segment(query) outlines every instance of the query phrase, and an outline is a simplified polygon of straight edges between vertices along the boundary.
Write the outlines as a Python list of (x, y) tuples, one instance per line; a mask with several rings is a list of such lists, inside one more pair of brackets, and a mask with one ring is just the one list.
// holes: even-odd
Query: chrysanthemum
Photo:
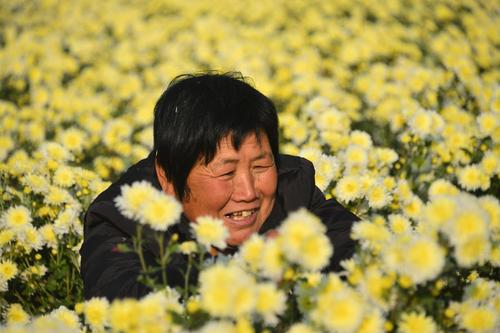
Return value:
[(0, 263), (0, 280), (8, 281), (9, 280), (13, 278), (18, 273), (18, 269), (16, 264), (10, 260), (5, 260), (1, 262)]
[(59, 136), (59, 141), (62, 145), (68, 149), (73, 152), (81, 152), (86, 141), (87, 137), (86, 133), (78, 128), (73, 127), (63, 131)]
[(411, 229), (411, 224), (409, 220), (404, 216), (400, 214), (390, 214), (388, 218), (390, 227), (392, 232), (396, 234), (403, 234), (409, 232)]
[(318, 218), (304, 209), (301, 209), (290, 214), (279, 229), (278, 241), (282, 247), (285, 257), (292, 262), (296, 263), (309, 270), (319, 270), (327, 264), (332, 252), (330, 243), (324, 234), (325, 228)]
[(480, 206), (484, 209), (489, 216), (490, 220), (490, 228), (495, 232), (500, 232), (500, 204), (497, 198), (489, 195), (479, 198), (479, 202)]
[(96, 329), (101, 329), (108, 323), (109, 311), (109, 302), (104, 298), (93, 298), (84, 303), (84, 308), (83, 312), (85, 316), (85, 321), (92, 327)]
[(372, 146), (372, 140), (369, 134), (365, 132), (358, 130), (353, 130), (350, 134), (350, 143), (353, 145), (359, 146), (365, 149), (371, 148)]
[(498, 115), (494, 113), (490, 112), (485, 112), (478, 116), (477, 120), (479, 127), (481, 137), (484, 137), (492, 134), (494, 131), (499, 125)]
[(382, 208), (389, 204), (392, 198), (391, 196), (381, 184), (376, 183), (376, 184), (369, 189), (366, 195), (367, 201), (368, 199), (368, 204), (371, 208), (378, 209)]
[(264, 283), (257, 285), (257, 291), (256, 312), (262, 316), (267, 324), (271, 325), (276, 324), (278, 315), (282, 314), (286, 307), (286, 297), (283, 291), (277, 289), (276, 285), (272, 283)]
[(232, 322), (228, 321), (218, 320), (220, 321), (210, 321), (208, 322), (196, 332), (201, 333), (218, 333), (222, 332), (231, 333), (237, 333), (236, 327), (235, 326)]
[(64, 187), (68, 187), (74, 184), (75, 180), (73, 170), (70, 168), (66, 166), (60, 166), (55, 172), (53, 178), (53, 182), (57, 185)]
[(462, 314), (459, 321), (460, 325), (468, 331), (481, 333), (484, 332), (493, 332), (493, 330), (496, 326), (499, 319), (498, 312), (493, 309), (489, 307), (473, 307), (475, 308), (469, 309)]
[(279, 280), (282, 276), (285, 268), (284, 255), (281, 247), (275, 239), (268, 239), (265, 243), (261, 256), (261, 260), (259, 266), (262, 275), (271, 279), (275, 280)]
[(434, 181), (433, 181), (428, 191), (429, 196), (431, 199), (436, 196), (441, 195), (454, 195), (459, 193), (460, 192), (458, 188), (448, 181), (444, 179), (438, 179)]
[(365, 315), (358, 329), (357, 330), (358, 333), (374, 333), (383, 332), (384, 330), (384, 319), (380, 312), (375, 310)]
[(377, 248), (381, 245), (387, 242), (391, 237), (391, 235), (388, 229), (382, 225), (380, 225), (367, 221), (361, 221), (353, 225), (352, 234), (353, 238), (361, 241), (362, 246), (372, 248)]
[(223, 249), (226, 247), (226, 238), (230, 235), (222, 220), (209, 216), (201, 216), (196, 219), (196, 223), (192, 223), (191, 227), (198, 242), (203, 245), (208, 249), (213, 246)]
[(454, 254), (456, 260), (459, 265), (463, 267), (470, 267), (476, 264), (483, 264), (490, 258), (491, 248), (490, 240), (487, 237), (477, 236), (474, 237), (468, 237), (466, 241), (460, 243), (455, 245), (455, 249)]
[(453, 244), (463, 243), (469, 239), (476, 237), (480, 237), (487, 238), (489, 230), (489, 219), (487, 213), (475, 205), (471, 203), (462, 203), (462, 210), (446, 225), (445, 230)]
[(316, 330), (309, 326), (303, 323), (297, 323), (293, 325), (292, 325), (288, 331), (286, 332), (289, 333), (317, 333), (317, 330)]
[(422, 237), (417, 237), (404, 247), (403, 263), (400, 268), (400, 272), (409, 277), (416, 284), (418, 284), (435, 278), (442, 271), (445, 261), (445, 252), (433, 239)]
[(417, 313), (414, 312), (410, 313), (406, 313), (402, 315), (399, 324), (399, 328), (398, 332), (403, 333), (435, 333), (437, 330), (436, 324), (434, 322), (431, 318), (422, 313)]
[(409, 125), (412, 132), (422, 138), (424, 138), (431, 134), (432, 134), (432, 126), (433, 120), (431, 111), (421, 109), (416, 112), (413, 115), (409, 120)]
[(359, 295), (348, 289), (335, 293), (329, 293), (323, 292), (318, 295), (318, 299), (315, 308), (312, 310), (311, 315), (314, 321), (323, 326), (329, 331), (340, 332), (353, 332), (359, 325), (362, 322), (365, 305)]
[(14, 304), (10, 304), (6, 314), (7, 323), (12, 324), (24, 324), (28, 322), (29, 320), (29, 315), (23, 310), (22, 305), (17, 303), (12, 303)]
[(234, 265), (228, 265), (216, 264), (202, 271), (199, 278), (200, 284), (200, 298), (203, 309), (213, 316), (221, 317), (238, 318), (243, 315), (251, 313), (255, 308), (256, 303), (255, 282), (253, 278), (238, 267)]
[(368, 162), (368, 154), (366, 149), (362, 147), (355, 145), (350, 145), (345, 151), (344, 158), (346, 166), (347, 167), (360, 167), (362, 168), (366, 166)]
[(362, 198), (363, 194), (359, 181), (359, 177), (349, 176), (345, 176), (339, 180), (336, 186), (334, 191), (337, 198), (344, 203), (348, 203), (357, 199)]
[(381, 165), (390, 165), (396, 161), (399, 157), (397, 153), (393, 149), (387, 148), (378, 148), (378, 146), (375, 150), (375, 153), (377, 157), (377, 159)]
[(123, 185), (121, 188), (121, 195), (114, 199), (115, 204), (123, 215), (131, 219), (138, 218), (140, 210), (143, 204), (151, 200), (154, 195), (156, 190), (153, 188), (151, 184), (145, 181), (141, 181), (139, 182), (135, 182), (130, 185)]
[(21, 230), (31, 225), (32, 218), (31, 213), (26, 207), (18, 205), (18, 206), (11, 207), (2, 215), (1, 220), (2, 225), (6, 228), (17, 230)]
[(139, 324), (140, 316), (135, 315), (140, 311), (137, 300), (133, 299), (124, 299), (122, 300), (115, 300), (111, 305), (109, 309), (109, 323), (114, 331), (121, 331), (125, 332), (137, 329)]
[(159, 191), (155, 191), (155, 194), (147, 201), (142, 204), (138, 213), (139, 222), (150, 226), (153, 230), (164, 231), (169, 227), (177, 222), (182, 212), (182, 206), (174, 197)]
[(50, 247), (55, 248), (57, 245), (57, 237), (55, 231), (54, 233), (54, 228), (52, 224), (45, 224), (45, 225), (39, 228), (39, 233), (40, 233), (45, 244)]
[(249, 266), (251, 270), (255, 272), (259, 266), (261, 260), (262, 254), (265, 244), (263, 238), (257, 234), (253, 234), (247, 241), (245, 241), (241, 247), (239, 252), (242, 258)]
[(30, 173), (30, 174), (25, 175), (21, 180), (24, 185), (29, 187), (34, 193), (45, 193), (49, 188), (49, 184), (48, 179), (40, 175)]
[(66, 327), (77, 330), (81, 328), (81, 324), (80, 324), (78, 316), (75, 312), (68, 309), (64, 306), (60, 306), (60, 307), (50, 313), (50, 317), (54, 317), (62, 322)]
[(483, 187), (483, 172), (479, 166), (475, 165), (469, 165), (458, 170), (457, 177), (458, 177), (458, 181), (461, 187), (467, 190), (475, 190)]

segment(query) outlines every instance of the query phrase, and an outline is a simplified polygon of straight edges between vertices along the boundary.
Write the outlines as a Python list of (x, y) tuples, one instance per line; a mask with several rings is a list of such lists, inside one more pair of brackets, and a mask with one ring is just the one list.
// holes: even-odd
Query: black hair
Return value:
[(164, 170), (168, 181), (172, 183), (176, 194), (181, 201), (190, 193), (186, 185), (188, 175), (198, 161), (208, 164), (214, 158), (221, 140), (229, 134), (235, 149), (239, 150), (242, 141), (250, 134), (255, 134), (258, 138), (261, 133), (266, 134), (276, 163), (279, 151), (278, 122), (277, 112), (272, 101), (249, 84), (246, 79), (239, 73), (206, 73), (202, 74), (184, 74), (175, 78), (161, 96), (156, 104), (154, 111), (154, 149), (158, 163)]

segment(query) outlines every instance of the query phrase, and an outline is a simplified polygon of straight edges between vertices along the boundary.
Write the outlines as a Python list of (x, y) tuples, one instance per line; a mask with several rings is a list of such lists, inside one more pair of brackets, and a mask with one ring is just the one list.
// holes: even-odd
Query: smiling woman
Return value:
[[(167, 240), (175, 234), (183, 241), (192, 240), (189, 225), (204, 215), (221, 219), (229, 233), (225, 241), (228, 249), (225, 253), (234, 253), (242, 243), (255, 233), (276, 236), (276, 230), (289, 213), (304, 206), (319, 217), (326, 228), (326, 233), (334, 247), (334, 252), (327, 270), (338, 270), (340, 261), (352, 255), (355, 246), (349, 235), (352, 223), (358, 219), (333, 199), (327, 200), (314, 183), (314, 168), (310, 162), (302, 158), (279, 154), (278, 121), (276, 109), (270, 100), (247, 83), (239, 74), (205, 74), (200, 75), (184, 75), (174, 80), (158, 100), (155, 109), (154, 132), (154, 149), (148, 157), (130, 168), (122, 177), (96, 198), (87, 211), (85, 222), (84, 241), (81, 251), (82, 261), (81, 270), (84, 281), (85, 297), (104, 296), (110, 299), (128, 296), (140, 297), (150, 290), (137, 280), (141, 270), (140, 260), (135, 253), (116, 250), (120, 244), (131, 244), (136, 234), (137, 222), (123, 215), (114, 203), (121, 187), (139, 181), (146, 181), (167, 194), (175, 196), (182, 205), (183, 212), (180, 222), (169, 228), (164, 235)], [(167, 265), (169, 285), (183, 285), (187, 259), (183, 254), (175, 253)], [(150, 230), (145, 229), (144, 256), (149, 265), (154, 265), (160, 250), (151, 240)], [(192, 274), (192, 281), (196, 280), (196, 274)]]
[[(195, 221), (199, 216), (207, 215), (221, 218), (229, 232), (229, 236), (226, 241), (229, 245), (237, 246), (259, 230), (270, 214), (274, 205), (277, 183), (277, 170), (267, 136), (261, 133), (258, 138), (255, 134), (250, 134), (243, 140), (238, 151), (233, 146), (229, 136), (224, 137), (219, 144), (218, 150), (213, 160), (208, 165), (200, 161), (195, 164), (188, 176), (186, 184), (190, 194), (183, 201), (183, 212), (190, 221)], [(162, 168), (157, 165), (156, 169), (157, 175), (163, 190), (169, 194), (171, 188)]]

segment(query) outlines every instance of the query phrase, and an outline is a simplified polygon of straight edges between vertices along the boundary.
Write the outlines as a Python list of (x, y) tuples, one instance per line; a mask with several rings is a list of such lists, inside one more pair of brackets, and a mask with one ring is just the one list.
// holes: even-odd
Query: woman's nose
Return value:
[(249, 173), (245, 173), (235, 177), (233, 193), (233, 200), (238, 201), (242, 201), (249, 202), (253, 201), (257, 199), (257, 190), (256, 192), (253, 176)]

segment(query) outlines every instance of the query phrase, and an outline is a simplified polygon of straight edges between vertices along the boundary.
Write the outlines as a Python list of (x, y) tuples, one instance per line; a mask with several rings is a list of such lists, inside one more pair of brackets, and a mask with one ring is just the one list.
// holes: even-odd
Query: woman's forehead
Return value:
[(255, 160), (267, 158), (273, 158), (272, 151), (266, 134), (261, 132), (258, 136), (254, 133), (250, 133), (243, 139), (238, 148), (235, 147), (232, 136), (231, 135), (227, 135), (220, 140), (214, 157), (214, 158), (206, 164), (216, 163), (217, 164), (223, 164), (234, 163), (238, 161), (243, 157), (248, 158), (252, 161)]

